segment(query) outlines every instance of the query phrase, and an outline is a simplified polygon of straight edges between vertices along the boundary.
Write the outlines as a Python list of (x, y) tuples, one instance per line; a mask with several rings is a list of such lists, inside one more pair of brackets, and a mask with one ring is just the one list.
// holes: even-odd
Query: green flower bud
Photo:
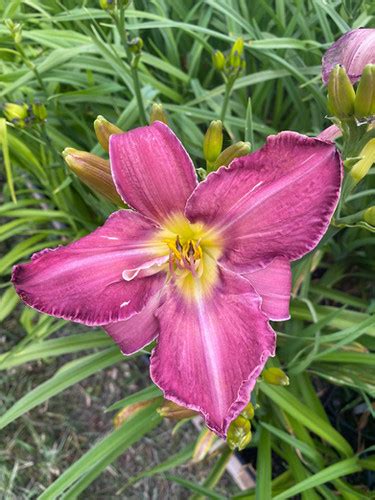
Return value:
[(138, 37), (136, 37), (128, 41), (128, 45), (130, 49), (130, 50), (133, 54), (138, 55), (140, 54), (143, 47), (143, 42), (142, 38)]
[(156, 121), (160, 121), (166, 124), (168, 124), (167, 118), (165, 112), (164, 112), (162, 104), (157, 103), (153, 103), (152, 106), (150, 114), (150, 124), (151, 124)]
[(366, 144), (359, 155), (362, 158), (354, 164), (350, 171), (349, 175), (351, 176), (355, 183), (357, 183), (365, 177), (375, 161), (375, 137)]
[(233, 450), (237, 449), (241, 451), (250, 443), (252, 435), (251, 430), (251, 425), (249, 421), (244, 417), (240, 415), (233, 421), (231, 423), (228, 430), (226, 440), (229, 447)]
[(251, 420), (254, 418), (255, 410), (253, 405), (250, 401), (247, 406), (242, 410), (241, 415), (246, 418), (246, 419)]
[(90, 153), (82, 151), (79, 151), (73, 148), (66, 148), (62, 153), (65, 161), (72, 172), (73, 171), (79, 178), (79, 179), (94, 191), (100, 194), (117, 205), (124, 206), (124, 204), (116, 189), (111, 173), (109, 161)]
[(270, 367), (272, 368), (265, 369), (262, 373), (263, 379), (268, 383), (274, 385), (286, 386), (289, 385), (289, 379), (285, 372), (279, 368), (275, 367)]
[(100, 0), (99, 3), (100, 3), (100, 7), (105, 10), (112, 10), (115, 8), (116, 4), (116, 0)]
[(230, 146), (220, 153), (220, 154), (215, 161), (213, 165), (211, 170), (215, 170), (221, 166), (226, 166), (230, 164), (235, 158), (238, 158), (246, 155), (250, 152), (251, 148), (251, 144), (248, 142), (244, 142), (240, 141)]
[(106, 120), (103, 116), (99, 115), (94, 122), (94, 128), (96, 136), (99, 142), (105, 151), (109, 151), (109, 139), (111, 135), (116, 134), (120, 134), (124, 132), (115, 125)]
[(366, 210), (363, 217), (364, 221), (368, 223), (370, 225), (375, 227), (375, 206), (372, 206)]
[(27, 117), (28, 113), (28, 106), (25, 104), (9, 103), (5, 103), (3, 109), (4, 109), (4, 113), (6, 117), (9, 121), (16, 120), (23, 120)]
[(39, 102), (34, 102), (34, 104), (32, 104), (32, 111), (35, 117), (39, 120), (43, 122), (46, 120), (47, 116), (47, 111), (45, 105)]
[(213, 54), (212, 56), (212, 60), (214, 68), (218, 71), (222, 71), (224, 69), (225, 63), (225, 57), (224, 55), (220, 50), (216, 50)]
[(218, 120), (212, 121), (205, 135), (203, 145), (203, 151), (204, 157), (208, 164), (213, 163), (217, 158), (221, 152), (223, 143), (223, 138), (222, 123), (219, 119)]
[(354, 113), (355, 91), (346, 73), (345, 68), (337, 64), (334, 69), (331, 71), (328, 83), (328, 108), (330, 113), (340, 119), (351, 117)]
[(229, 64), (231, 68), (237, 71), (239, 71), (244, 68), (244, 64), (245, 62), (243, 58), (244, 46), (244, 41), (242, 38), (238, 38), (235, 42), (230, 52), (229, 59)]
[(22, 39), (22, 24), (18, 23), (14, 23), (11, 19), (6, 19), (5, 24), (9, 30), (12, 37), (15, 43), (17, 44), (21, 43)]
[(355, 99), (354, 106), (355, 115), (358, 119), (370, 117), (375, 115), (375, 64), (368, 64), (364, 69), (360, 80), (358, 86)]

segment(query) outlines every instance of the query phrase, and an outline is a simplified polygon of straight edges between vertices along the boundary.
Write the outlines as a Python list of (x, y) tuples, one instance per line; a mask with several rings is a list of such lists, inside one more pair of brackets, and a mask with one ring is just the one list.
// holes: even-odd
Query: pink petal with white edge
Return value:
[(349, 77), (354, 84), (360, 77), (364, 68), (368, 64), (375, 64), (375, 29), (355, 29), (341, 36), (326, 52), (322, 60), (322, 76), (324, 84), (327, 85), (331, 71), (338, 64), (344, 66)]
[(252, 285), (256, 291), (262, 298), (262, 309), (266, 314), (270, 320), (279, 321), (290, 319), (289, 307), (292, 281), (291, 269), (289, 261), (283, 258), (276, 258), (266, 267), (243, 275)]
[(117, 190), (125, 202), (143, 214), (157, 221), (162, 222), (176, 212), (183, 213), (186, 201), (196, 186), (197, 180), (193, 164), (185, 149), (170, 128), (161, 122), (154, 122), (152, 125), (132, 130), (123, 134), (110, 136), (110, 157), (112, 173)]
[(103, 226), (92, 233), (69, 245), (55, 249), (48, 249), (33, 255), (31, 262), (14, 266), (12, 280), (17, 292), (26, 304), (44, 313), (89, 325), (101, 325), (128, 318), (143, 309), (149, 300), (165, 283), (165, 272), (127, 282), (123, 278), (122, 274), (125, 269), (147, 268), (152, 265), (157, 266), (163, 259), (155, 253), (155, 248), (150, 242), (159, 228), (143, 216), (127, 210), (122, 210), (112, 214)]
[(159, 329), (159, 325), (155, 316), (155, 312), (160, 302), (160, 293), (151, 298), (146, 306), (138, 313), (126, 320), (120, 321), (106, 325), (103, 327), (107, 332), (119, 346), (123, 354), (128, 355), (133, 354), (152, 342), (157, 337)]
[(221, 436), (225, 436), (230, 423), (242, 410), (249, 401), (251, 391), (269, 356), (273, 356), (275, 349), (275, 335), (260, 308), (260, 298), (248, 281), (240, 276), (225, 270), (220, 270), (220, 280), (209, 297), (190, 300), (183, 296), (172, 284), (167, 286), (163, 303), (156, 312), (160, 326), (160, 330), (157, 345), (151, 356), (151, 378), (164, 391), (165, 397), (179, 404), (202, 413), (209, 428)]
[(277, 135), (269, 137), (265, 146), (256, 152), (233, 161), (229, 167), (222, 167), (216, 172), (210, 174), (204, 182), (200, 183), (187, 202), (186, 215), (191, 222), (202, 222), (213, 227), (222, 232), (224, 251), (221, 263), (237, 272), (246, 272), (264, 267), (270, 263), (276, 256), (282, 256), (291, 261), (298, 259), (313, 249), (324, 235), (339, 199), (342, 174), (342, 161), (333, 143), (311, 138), (292, 132), (283, 132)]

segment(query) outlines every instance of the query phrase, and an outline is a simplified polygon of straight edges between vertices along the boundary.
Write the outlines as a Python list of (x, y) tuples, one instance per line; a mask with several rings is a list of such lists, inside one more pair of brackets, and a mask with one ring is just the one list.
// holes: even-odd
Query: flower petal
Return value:
[(290, 318), (289, 308), (292, 280), (291, 270), (289, 261), (283, 258), (275, 258), (267, 267), (251, 272), (247, 273), (243, 275), (252, 285), (256, 291), (262, 298), (262, 309), (270, 320), (281, 321), (286, 320)]
[(155, 316), (155, 312), (160, 302), (160, 294), (156, 293), (149, 301), (147, 305), (138, 313), (126, 320), (120, 321), (106, 325), (103, 327), (107, 332), (119, 346), (122, 352), (126, 355), (131, 355), (150, 343), (157, 337), (159, 329), (159, 325)]
[(322, 63), (322, 76), (324, 84), (327, 85), (330, 73), (337, 64), (343, 65), (352, 83), (356, 82), (360, 77), (364, 68), (368, 64), (375, 64), (375, 29), (355, 29), (348, 32), (341, 37), (328, 49), (323, 58)]
[(42, 312), (89, 325), (101, 325), (127, 318), (140, 311), (165, 282), (165, 273), (162, 272), (130, 281), (125, 281), (122, 274), (125, 269), (144, 268), (159, 264), (165, 260), (156, 250), (152, 243), (152, 239), (159, 228), (149, 220), (140, 215), (123, 209), (111, 215), (104, 225), (85, 237), (65, 247), (45, 250), (34, 255), (31, 262), (14, 266), (12, 280), (17, 292), (28, 305)]
[(318, 139), (326, 141), (333, 141), (337, 138), (342, 136), (342, 132), (339, 127), (335, 125), (331, 125), (322, 131), (317, 137)]
[(260, 298), (248, 281), (232, 272), (220, 269), (220, 278), (212, 294), (199, 296), (191, 301), (172, 284), (166, 287), (164, 301), (156, 312), (160, 325), (160, 331), (157, 345), (151, 357), (151, 378), (164, 392), (166, 398), (203, 414), (208, 426), (221, 436), (225, 436), (229, 424), (242, 410), (249, 400), (250, 393), (268, 357), (274, 355), (275, 343), (275, 334), (268, 324), (266, 316), (260, 311)]
[(265, 146), (257, 152), (234, 160), (228, 168), (224, 167), (209, 175), (205, 181), (199, 184), (187, 202), (186, 215), (191, 222), (202, 222), (221, 230), (225, 250), (221, 262), (227, 267), (239, 272), (246, 272), (264, 267), (279, 255), (291, 260), (297, 260), (315, 247), (326, 230), (339, 198), (342, 172), (341, 159), (333, 143), (311, 138), (292, 132), (284, 132), (274, 136), (269, 137)]
[(135, 129), (123, 134), (112, 135), (110, 141), (110, 156), (112, 173), (117, 189), (124, 201), (148, 217), (161, 222), (176, 212), (183, 213), (186, 201), (196, 186), (197, 180), (193, 164), (189, 156), (178, 139), (168, 126), (160, 122), (154, 122), (152, 125)]

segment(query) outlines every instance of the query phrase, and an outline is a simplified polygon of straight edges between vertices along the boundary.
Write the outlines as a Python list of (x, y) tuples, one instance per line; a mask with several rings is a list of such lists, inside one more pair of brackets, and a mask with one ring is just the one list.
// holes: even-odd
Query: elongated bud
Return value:
[(212, 60), (214, 68), (218, 71), (222, 71), (224, 69), (225, 63), (225, 57), (224, 55), (220, 50), (216, 50), (213, 54), (212, 56)]
[(141, 410), (146, 407), (151, 405), (155, 401), (155, 397), (153, 399), (132, 404), (128, 405), (117, 413), (116, 414), (113, 420), (113, 424), (115, 428), (119, 427), (128, 420)]
[(203, 151), (204, 157), (208, 164), (215, 162), (215, 161), (221, 152), (222, 149), (223, 139), (222, 123), (220, 120), (212, 121), (205, 135), (203, 145)]
[(354, 113), (355, 91), (346, 73), (345, 68), (337, 64), (330, 74), (328, 85), (328, 109), (331, 114), (341, 119), (351, 117)]
[(228, 446), (233, 450), (237, 449), (241, 451), (250, 443), (252, 435), (251, 430), (251, 426), (250, 422), (246, 418), (242, 416), (238, 416), (230, 425), (227, 434), (227, 438), (226, 438)]
[(80, 180), (93, 190), (117, 205), (123, 206), (123, 202), (116, 189), (112, 178), (109, 161), (87, 152), (79, 151), (73, 148), (66, 148), (62, 153), (65, 161), (70, 169), (78, 176)]
[(285, 372), (279, 368), (275, 367), (270, 367), (272, 368), (265, 369), (262, 373), (263, 379), (268, 383), (274, 385), (286, 386), (289, 385), (289, 379)]
[(242, 410), (241, 415), (246, 418), (246, 419), (251, 420), (254, 418), (255, 410), (253, 405), (250, 401), (247, 406)]
[(98, 141), (105, 151), (109, 151), (109, 139), (111, 135), (116, 134), (120, 134), (124, 132), (115, 125), (106, 120), (103, 116), (99, 115), (94, 122), (94, 128)]
[(100, 0), (99, 3), (100, 3), (100, 7), (105, 10), (112, 10), (115, 8), (116, 4), (116, 0)]
[(375, 206), (372, 206), (366, 210), (363, 217), (364, 221), (368, 223), (370, 225), (375, 227)]
[(46, 120), (47, 116), (47, 111), (45, 105), (39, 102), (34, 102), (34, 104), (32, 104), (32, 111), (34, 115), (38, 120), (43, 122)]
[(375, 115), (375, 64), (368, 64), (364, 69), (360, 80), (357, 88), (355, 100), (354, 105), (355, 115), (358, 119), (370, 117)]
[(136, 55), (140, 54), (143, 47), (143, 42), (142, 38), (138, 37), (136, 37), (128, 41), (128, 45), (130, 49), (130, 51)]
[(208, 429), (203, 430), (198, 439), (194, 448), (192, 459), (192, 463), (197, 463), (203, 460), (211, 450), (212, 446), (218, 438), (217, 438), (216, 434)]
[(13, 20), (9, 19), (5, 19), (5, 24), (9, 30), (11, 35), (13, 39), (16, 44), (20, 44), (22, 40), (22, 24), (13, 22)]
[(233, 45), (229, 56), (229, 62), (231, 67), (236, 70), (242, 69), (244, 65), (243, 53), (244, 51), (244, 41), (242, 38), (238, 38)]
[(360, 181), (365, 177), (375, 161), (375, 137), (366, 144), (359, 155), (362, 158), (354, 164), (350, 171), (350, 175), (356, 184)]
[(153, 103), (152, 106), (150, 114), (150, 124), (154, 123), (156, 121), (160, 121), (166, 124), (168, 124), (167, 116), (166, 115), (163, 108), (162, 104), (157, 103)]
[(28, 108), (27, 104), (7, 103), (5, 103), (3, 107), (4, 112), (5, 116), (8, 120), (13, 122), (13, 121), (17, 120), (18, 121), (24, 120), (28, 115)]
[(240, 141), (228, 147), (223, 151), (220, 154), (214, 162), (212, 168), (213, 171), (221, 166), (226, 166), (230, 164), (235, 158), (238, 158), (246, 155), (250, 153), (251, 148), (251, 144), (248, 142), (244, 142)]
[(165, 401), (161, 407), (156, 410), (160, 416), (171, 419), (176, 420), (181, 420), (187, 418), (191, 418), (197, 415), (198, 413), (194, 411), (187, 408), (181, 406), (169, 400), (165, 400)]

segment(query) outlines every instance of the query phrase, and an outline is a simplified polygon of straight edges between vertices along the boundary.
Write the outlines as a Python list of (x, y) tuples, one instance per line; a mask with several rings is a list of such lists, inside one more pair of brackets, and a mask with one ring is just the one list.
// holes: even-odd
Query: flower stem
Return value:
[(224, 123), (225, 118), (228, 106), (232, 88), (233, 88), (234, 80), (230, 79), (228, 79), (225, 84), (225, 91), (223, 103), (221, 112), (220, 116), (220, 120)]
[(147, 119), (142, 96), (139, 77), (138, 68), (139, 56), (133, 56), (132, 52), (131, 52), (126, 39), (125, 14), (125, 9), (122, 5), (120, 8), (120, 15), (113, 14), (113, 18), (120, 36), (121, 41), (126, 53), (127, 61), (129, 65), (134, 87), (134, 91), (138, 107), (140, 120), (143, 125), (147, 125)]

